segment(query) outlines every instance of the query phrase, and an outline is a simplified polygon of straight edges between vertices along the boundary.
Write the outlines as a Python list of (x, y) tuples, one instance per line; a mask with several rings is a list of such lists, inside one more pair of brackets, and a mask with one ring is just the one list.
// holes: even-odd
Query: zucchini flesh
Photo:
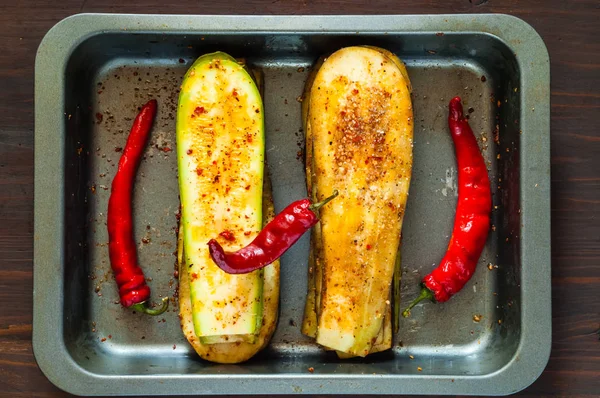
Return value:
[(226, 342), (253, 342), (262, 322), (263, 300), (263, 270), (244, 275), (229, 275), (219, 269), (210, 257), (206, 242), (216, 237), (226, 250), (236, 250), (250, 243), (261, 229), (263, 220), (262, 207), (264, 163), (264, 136), (263, 105), (259, 91), (248, 71), (234, 59), (223, 53), (212, 53), (198, 58), (185, 75), (180, 91), (177, 119), (177, 151), (181, 205), (181, 224), (195, 334), (203, 344), (214, 344)]
[[(192, 315), (188, 274), (185, 260), (183, 242), (183, 229), (180, 227), (178, 243), (179, 291), (180, 318), (182, 330), (187, 339), (199, 356), (206, 360), (219, 363), (237, 363), (246, 361), (267, 345), (276, 327), (278, 314), (280, 267), (279, 260), (264, 268), (263, 307), (262, 324), (254, 342), (231, 342), (225, 341), (212, 344), (203, 344), (195, 332)], [(275, 217), (269, 178), (266, 174), (263, 183), (263, 226)]]
[(307, 148), (312, 144), (311, 168), (312, 195), (320, 200), (335, 188), (340, 191), (340, 196), (321, 211), (320, 249), (316, 246), (316, 260), (322, 260), (322, 286), (319, 290), (319, 275), (315, 272), (315, 302), (317, 322), (316, 334), (318, 343), (351, 356), (364, 356), (370, 353), (380, 334), (391, 336), (391, 322), (384, 327), (383, 318), (391, 318), (389, 294), (396, 265), (396, 257), (412, 167), (412, 106), (410, 100), (410, 85), (404, 68), (386, 52), (364, 47), (349, 47), (336, 52), (325, 61), (315, 76), (310, 92), (307, 120)]

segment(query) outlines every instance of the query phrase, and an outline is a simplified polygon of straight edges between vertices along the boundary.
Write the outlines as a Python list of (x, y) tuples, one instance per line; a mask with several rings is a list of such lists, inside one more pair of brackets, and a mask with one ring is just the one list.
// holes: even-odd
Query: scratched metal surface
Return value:
[[(291, 32), (285, 34), (220, 32), (213, 34), (170, 30), (174, 26), (187, 26), (184, 21), (166, 18), (167, 35), (144, 32), (99, 34), (78, 45), (65, 62), (62, 157), (64, 234), (58, 286), (54, 292), (39, 280), (49, 271), (36, 261), (36, 307), (43, 296), (62, 300), (57, 324), (61, 332), (55, 355), (66, 357), (75, 371), (44, 369), (48, 354), (39, 344), (57, 337), (50, 332), (50, 321), (36, 313), (34, 340), (40, 365), (53, 382), (78, 394), (239, 393), (409, 393), (498, 394), (517, 390), (532, 382), (545, 364), (543, 356), (528, 359), (529, 372), (514, 366), (532, 322), (545, 323), (551, 315), (539, 307), (540, 318), (526, 319), (522, 312), (541, 304), (524, 300), (522, 250), (521, 226), (522, 180), (520, 152), (525, 115), (522, 102), (538, 102), (521, 94), (532, 81), (524, 81), (512, 48), (493, 36), (465, 32), (482, 26), (457, 17), (446, 34), (442, 18), (412, 17), (432, 25), (429, 33), (320, 34)], [(174, 271), (178, 198), (175, 132), (176, 103), (181, 78), (196, 56), (218, 49), (246, 59), (249, 64), (264, 71), (268, 169), (272, 179), (276, 211), (306, 194), (302, 150), (304, 145), (299, 101), (311, 63), (320, 55), (353, 43), (379, 45), (397, 53), (406, 62), (413, 87), (415, 128), (413, 174), (403, 233), (402, 303), (418, 295), (420, 279), (438, 263), (446, 248), (452, 227), (457, 195), (457, 175), (452, 143), (447, 127), (447, 102), (460, 94), (487, 163), (494, 192), (493, 228), (473, 279), (458, 296), (444, 304), (415, 307), (410, 318), (402, 320), (392, 351), (345, 362), (321, 349), (300, 333), (306, 285), (308, 234), (282, 257), (280, 316), (277, 330), (268, 348), (244, 365), (214, 365), (198, 359), (180, 331), (177, 309), (177, 280)], [(106, 213), (110, 185), (132, 121), (138, 107), (151, 98), (157, 98), (160, 110), (140, 169), (134, 195), (135, 231), (140, 262), (146, 273), (155, 301), (166, 295), (172, 298), (169, 311), (159, 318), (141, 316), (121, 308), (108, 261)], [(88, 17), (113, 27), (121, 26), (109, 17), (88, 16), (70, 22), (82, 25)], [(218, 376), (238, 377), (235, 382), (225, 386), (216, 381)], [(142, 26), (151, 25), (152, 19), (137, 17)], [(243, 17), (240, 21), (251, 27), (255, 20)], [(507, 380), (486, 384), (499, 374)], [(271, 387), (252, 383), (269, 380)], [(508, 23), (487, 15), (488, 21)], [(36, 168), (36, 174), (46, 174), (50, 171)], [(544, 114), (542, 97), (537, 111)], [(136, 388), (118, 389), (133, 382)], [(302, 26), (302, 21), (294, 19), (292, 26)], [(36, 196), (36, 211), (43, 206)], [(116, 20), (130, 26), (131, 19)], [(36, 259), (44, 254), (36, 247)], [(49, 225), (35, 226), (49, 231)], [(154, 376), (150, 384), (144, 376)]]

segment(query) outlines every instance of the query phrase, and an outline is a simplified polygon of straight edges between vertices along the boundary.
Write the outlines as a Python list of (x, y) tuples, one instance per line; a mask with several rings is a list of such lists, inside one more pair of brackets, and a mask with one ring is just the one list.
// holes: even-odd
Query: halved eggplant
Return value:
[[(316, 224), (311, 231), (310, 251), (309, 253), (307, 294), (301, 331), (306, 336), (316, 338), (317, 330), (317, 312), (320, 308), (320, 303), (322, 280), (322, 259), (317, 257), (321, 250), (320, 246), (321, 240), (321, 233), (320, 224)], [(302, 120), (305, 133), (306, 149), (305, 160), (306, 178), (308, 195), (316, 202), (316, 190), (313, 195), (313, 155), (313, 146), (308, 144), (312, 142), (311, 128), (308, 119), (309, 102), (311, 88), (317, 73), (324, 61), (325, 57), (320, 57), (313, 67), (306, 81), (302, 104)], [(390, 307), (384, 316), (383, 325), (369, 353), (377, 353), (391, 348), (392, 342), (392, 315)], [(340, 351), (335, 351), (341, 359), (354, 357), (355, 355), (345, 353)], [(399, 291), (397, 295), (391, 295), (394, 305), (399, 308)], [(398, 268), (395, 272), (399, 275), (402, 269)], [(404, 64), (396, 58), (401, 65), (405, 69)], [(393, 324), (397, 324), (396, 317)]]
[(303, 117), (305, 121), (307, 181), (308, 189), (316, 201), (336, 187), (341, 194), (332, 205), (322, 210), (320, 228), (314, 229), (311, 239), (311, 259), (312, 271), (309, 275), (309, 292), (305, 309), (304, 333), (316, 336), (317, 342), (327, 348), (336, 350), (341, 357), (362, 356), (391, 347), (391, 306), (390, 294), (394, 273), (399, 277), (398, 254), (400, 234), (412, 168), (412, 107), (410, 99), (410, 85), (404, 65), (397, 57), (388, 51), (372, 47), (349, 47), (338, 51), (327, 58), (308, 80), (303, 103)]

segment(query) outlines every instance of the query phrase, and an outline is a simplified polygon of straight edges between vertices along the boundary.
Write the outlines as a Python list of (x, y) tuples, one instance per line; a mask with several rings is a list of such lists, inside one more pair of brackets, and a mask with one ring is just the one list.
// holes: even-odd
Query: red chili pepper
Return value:
[(455, 97), (450, 101), (448, 123), (455, 146), (458, 170), (459, 195), (453, 231), (447, 251), (439, 265), (433, 272), (423, 278), (422, 282), (423, 288), (420, 294), (403, 313), (405, 317), (409, 315), (412, 307), (424, 299), (429, 299), (435, 302), (445, 302), (453, 295), (459, 292), (470, 279), (475, 271), (477, 263), (485, 244), (490, 226), (491, 196), (490, 183), (485, 163), (475, 138), (467, 120), (464, 116), (460, 97)]
[(150, 289), (147, 285), (142, 269), (138, 265), (136, 246), (133, 235), (132, 210), (132, 190), (137, 170), (155, 117), (157, 106), (156, 100), (152, 100), (144, 105), (135, 119), (120, 159), (117, 172), (112, 183), (107, 215), (107, 223), (109, 239), (109, 252), (111, 265), (119, 290), (120, 299), (123, 306), (152, 315), (157, 315), (165, 311), (168, 306), (168, 297), (163, 298), (161, 309), (151, 309), (147, 307), (146, 303), (150, 296)]
[(225, 252), (222, 247), (215, 239), (211, 239), (208, 243), (210, 254), (216, 265), (228, 274), (242, 274), (251, 272), (269, 265), (280, 257), (307, 231), (319, 221), (316, 211), (338, 195), (337, 189), (332, 195), (321, 202), (312, 204), (309, 199), (302, 199), (289, 205), (270, 222), (269, 222), (249, 245), (235, 252)]

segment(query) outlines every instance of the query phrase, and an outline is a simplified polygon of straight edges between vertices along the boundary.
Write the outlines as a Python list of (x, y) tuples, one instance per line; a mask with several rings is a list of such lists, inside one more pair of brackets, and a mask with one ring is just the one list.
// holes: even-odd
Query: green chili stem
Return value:
[(153, 316), (159, 315), (163, 313), (167, 310), (169, 303), (168, 297), (164, 297), (162, 300), (162, 304), (160, 308), (154, 309), (149, 308), (146, 304), (146, 302), (137, 303), (129, 307), (131, 309)]
[(435, 303), (435, 298), (432, 292), (428, 288), (424, 287), (423, 287), (421, 291), (419, 296), (409, 305), (409, 307), (402, 312), (402, 316), (406, 318), (406, 317), (410, 316), (410, 311), (414, 306), (420, 302), (425, 299), (428, 299)]
[(320, 202), (309, 205), (309, 209), (314, 212), (317, 211), (326, 204), (338, 196), (339, 193), (338, 190), (334, 190), (332, 195)]

